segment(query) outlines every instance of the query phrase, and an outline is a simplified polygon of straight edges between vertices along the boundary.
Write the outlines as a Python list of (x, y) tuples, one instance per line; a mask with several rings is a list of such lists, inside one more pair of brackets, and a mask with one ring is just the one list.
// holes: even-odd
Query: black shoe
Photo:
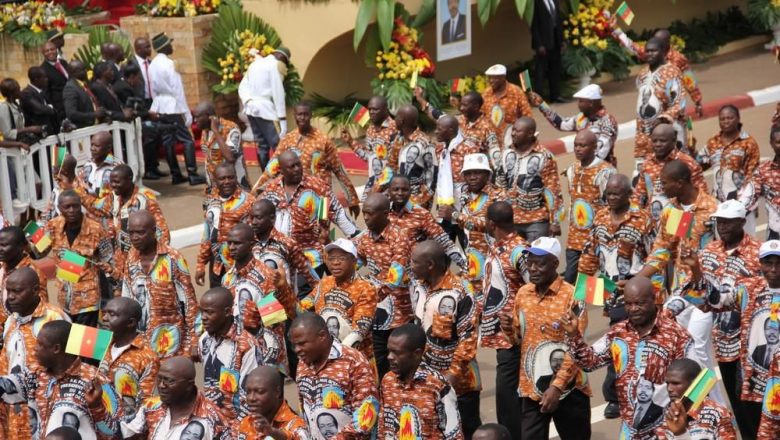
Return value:
[(196, 174), (190, 174), (188, 178), (189, 180), (189, 184), (192, 186), (205, 184), (207, 179), (203, 176)]
[(570, 99), (568, 99), (561, 97), (556, 97), (558, 98), (551, 99), (550, 102), (564, 104), (572, 102)]
[(620, 417), (620, 410), (618, 402), (609, 402), (606, 407), (604, 411), (604, 417), (607, 419), (615, 419)]
[(173, 175), (172, 178), (172, 183), (173, 185), (177, 185), (182, 183), (187, 182), (187, 179), (181, 175), (180, 174), (178, 175)]
[(160, 180), (162, 176), (161, 175), (154, 171), (149, 171), (144, 174), (143, 179), (146, 180)]
[(154, 172), (158, 175), (162, 177), (166, 177), (169, 176), (169, 173), (163, 171), (158, 168), (157, 168), (152, 171)]

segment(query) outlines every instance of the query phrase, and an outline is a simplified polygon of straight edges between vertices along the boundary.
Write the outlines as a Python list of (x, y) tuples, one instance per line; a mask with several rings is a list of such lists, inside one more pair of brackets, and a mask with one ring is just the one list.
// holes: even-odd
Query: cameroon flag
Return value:
[(357, 101), (354, 106), (349, 115), (349, 120), (353, 122), (358, 124), (360, 127), (364, 127), (368, 122), (370, 118), (369, 113), (367, 108), (363, 106)]
[(688, 238), (692, 230), (694, 217), (692, 212), (686, 212), (670, 206), (666, 222), (665, 233), (681, 238)]
[(80, 279), (85, 267), (87, 260), (86, 258), (73, 251), (65, 250), (57, 266), (56, 275), (61, 280), (72, 283), (77, 283)]
[(51, 245), (51, 239), (49, 235), (44, 228), (41, 228), (35, 221), (31, 221), (25, 226), (24, 231), (29, 237), (30, 242), (33, 244), (37, 252), (41, 253)]
[(615, 291), (617, 287), (613, 281), (604, 278), (589, 276), (583, 273), (579, 273), (576, 280), (574, 296), (575, 300), (583, 301), (589, 304), (600, 306), (604, 305), (605, 296), (608, 296), (606, 292), (610, 293)]
[(700, 372), (683, 395), (683, 398), (688, 400), (692, 403), (688, 411), (688, 415), (694, 415), (699, 407), (710, 391), (715, 385), (717, 381), (717, 377), (713, 371), (705, 367)]
[(112, 339), (112, 332), (108, 330), (104, 330), (79, 324), (72, 324), (65, 351), (70, 354), (87, 357), (101, 361), (104, 357), (108, 349)]

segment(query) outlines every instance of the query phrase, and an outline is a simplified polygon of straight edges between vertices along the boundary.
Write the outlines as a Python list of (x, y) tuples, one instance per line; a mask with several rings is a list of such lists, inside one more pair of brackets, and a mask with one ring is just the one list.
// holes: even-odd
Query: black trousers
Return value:
[(466, 440), (470, 440), (473, 434), (482, 423), (479, 411), (480, 405), (480, 391), (472, 391), (457, 397), (458, 409), (460, 415), (463, 434)]
[(742, 401), (741, 403), (743, 416), (741, 421), (738, 418), (739, 429), (743, 440), (754, 440), (756, 439), (762, 412), (762, 402)]
[(273, 121), (267, 120), (257, 117), (247, 115), (248, 121), (251, 128), (257, 144), (258, 160), (261, 170), (264, 170), (270, 158), (270, 151), (275, 149), (279, 142), (279, 136)]
[(560, 83), (562, 71), (561, 53), (562, 47), (554, 47), (552, 48), (547, 48), (546, 55), (542, 57), (537, 54), (534, 58), (534, 85), (537, 91), (541, 94), (544, 87), (544, 78), (548, 79), (549, 83), (549, 96), (550, 100), (554, 100), (560, 97)]
[(590, 409), (590, 398), (578, 390), (573, 390), (567, 397), (561, 400), (556, 411), (552, 413), (540, 413), (540, 403), (529, 398), (522, 398), (522, 435), (524, 439), (549, 439), (549, 424), (552, 419), (561, 440), (587, 440), (591, 438)]
[(520, 356), (520, 348), (516, 346), (509, 349), (497, 349), (496, 354), (496, 411), (498, 423), (506, 427), (509, 431), (512, 439), (522, 439), (522, 428), (521, 419), (517, 416), (522, 412), (521, 401), (518, 392)]
[(579, 250), (567, 249), (565, 254), (566, 256), (566, 267), (564, 275), (564, 280), (570, 284), (574, 284), (576, 280), (578, 271), (578, 265), (579, 261), (582, 251)]
[(389, 371), (388, 352), (387, 345), (390, 334), (393, 330), (373, 330), (373, 347), (378, 375), (380, 383), (385, 374)]
[(173, 176), (181, 176), (182, 174), (175, 153), (175, 142), (178, 141), (184, 143), (184, 152), (185, 162), (188, 173), (197, 173), (197, 166), (195, 157), (194, 142), (190, 129), (185, 124), (185, 119), (183, 115), (175, 114), (166, 114), (159, 117), (160, 122), (174, 126), (174, 130), (165, 130), (162, 135), (162, 139), (166, 152), (166, 160)]
[(739, 375), (739, 361), (731, 362), (718, 362), (722, 377), (724, 387), (725, 387), (730, 404), (739, 429), (742, 435), (743, 439), (755, 439), (757, 432), (757, 424), (751, 435), (750, 424), (746, 423), (746, 415), (744, 411), (744, 402), (740, 399), (741, 385)]

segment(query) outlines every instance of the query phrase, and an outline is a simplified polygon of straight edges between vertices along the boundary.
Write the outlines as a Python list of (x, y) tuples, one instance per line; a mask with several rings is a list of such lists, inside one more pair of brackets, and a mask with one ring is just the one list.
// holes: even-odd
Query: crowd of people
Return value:
[[(744, 130), (737, 107), (725, 104), (718, 113), (720, 131), (696, 152), (685, 127), (688, 98), (701, 116), (703, 99), (684, 56), (670, 48), (670, 32), (661, 29), (641, 48), (617, 30), (614, 37), (647, 64), (638, 76), (634, 176), (616, 172), (617, 119), (604, 107), (601, 87), (591, 84), (574, 94), (580, 113), (562, 117), (539, 94), (507, 82), (503, 64), (488, 68), (489, 89), (450, 97), (457, 114), (433, 107), (418, 88), (415, 100), (391, 113), (382, 95), (368, 100), (369, 125), (359, 140), (344, 129), (337, 141), (312, 125), (312, 105), (301, 101), (292, 107), (296, 127), (287, 132), (283, 79), (291, 53), (283, 48), (254, 60), (238, 91), (258, 152), (262, 174), (251, 187), (243, 155), (242, 130), (206, 101), (190, 113), (167, 35), (136, 39), (128, 60), (118, 45), (104, 44), (90, 84), (83, 62), (62, 59), (60, 34), (42, 46), (43, 64), (29, 69), (30, 84), (22, 91), (14, 79), (0, 82), (0, 148), (27, 148), (46, 134), (111, 121), (144, 120), (145, 180), (165, 178), (156, 161), (158, 143), (165, 147), (172, 183), (206, 184), (202, 215), (203, 231), (193, 278), (185, 257), (170, 245), (170, 228), (155, 195), (135, 183), (132, 169), (111, 154), (114, 143), (108, 131), (91, 136), (90, 160), (80, 164), (69, 154), (54, 170), (56, 190), (37, 223), (43, 235), (0, 218), (0, 319), (5, 322), (0, 358), (0, 437), (12, 439), (372, 439), (547, 439), (553, 422), (561, 439), (590, 439), (592, 386), (587, 373), (606, 366), (604, 417), (621, 420), (620, 439), (702, 439), (774, 439), (780, 432), (780, 204), (780, 105), (768, 139), (776, 157), (761, 164), (757, 141)], [(73, 324), (109, 329), (114, 335), (103, 359), (76, 356), (68, 346)], [(574, 132), (574, 162), (563, 168), (539, 141), (533, 108), (557, 130)], [(479, 347), (494, 350), (496, 423), (482, 424)], [(574, 294), (578, 278), (598, 276), (617, 285), (599, 310)], [(368, 163), (369, 177), (362, 194), (357, 193), (338, 156), (339, 141)], [(704, 368), (720, 371), (721, 381), (694, 412), (683, 395)], [(34, 261), (46, 257), (77, 277), (56, 276), (56, 303), (48, 302), (47, 280)], [(585, 341), (589, 310), (609, 317), (609, 331), (591, 345)], [(201, 130), (206, 174), (197, 174), (192, 125)], [(763, 201), (769, 214), (766, 242), (755, 236), (758, 204)], [(289, 405), (283, 392), (286, 379), (297, 384), (298, 409)], [(174, 143), (184, 143), (187, 178), (180, 172)], [(420, 127), (421, 111), (437, 123), (432, 137)], [(709, 188), (702, 174), (708, 167), (715, 171), (715, 187)], [(209, 289), (198, 299), (192, 282)], [(345, 196), (333, 190), (334, 177)]]

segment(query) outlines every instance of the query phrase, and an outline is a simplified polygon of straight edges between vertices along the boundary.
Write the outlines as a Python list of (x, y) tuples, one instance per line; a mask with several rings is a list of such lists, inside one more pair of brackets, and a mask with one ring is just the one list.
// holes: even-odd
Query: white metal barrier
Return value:
[[(132, 168), (135, 183), (141, 187), (144, 167), (142, 148), (142, 132), (140, 117), (131, 122), (117, 122), (92, 126), (57, 135), (51, 135), (30, 146), (29, 152), (19, 149), (0, 149), (0, 199), (3, 215), (9, 219), (15, 219), (30, 207), (40, 211), (45, 209), (52, 192), (50, 177), (51, 166), (46, 151), (50, 152), (54, 144), (67, 145), (70, 152), (80, 165), (90, 159), (91, 136), (99, 132), (111, 131), (113, 139), (113, 155)], [(13, 197), (12, 186), (12, 175), (15, 179), (16, 197)], [(37, 159), (41, 175), (35, 172), (34, 163)], [(36, 187), (36, 183), (40, 183), (40, 193)], [(126, 155), (122, 148), (123, 142), (126, 147)]]

